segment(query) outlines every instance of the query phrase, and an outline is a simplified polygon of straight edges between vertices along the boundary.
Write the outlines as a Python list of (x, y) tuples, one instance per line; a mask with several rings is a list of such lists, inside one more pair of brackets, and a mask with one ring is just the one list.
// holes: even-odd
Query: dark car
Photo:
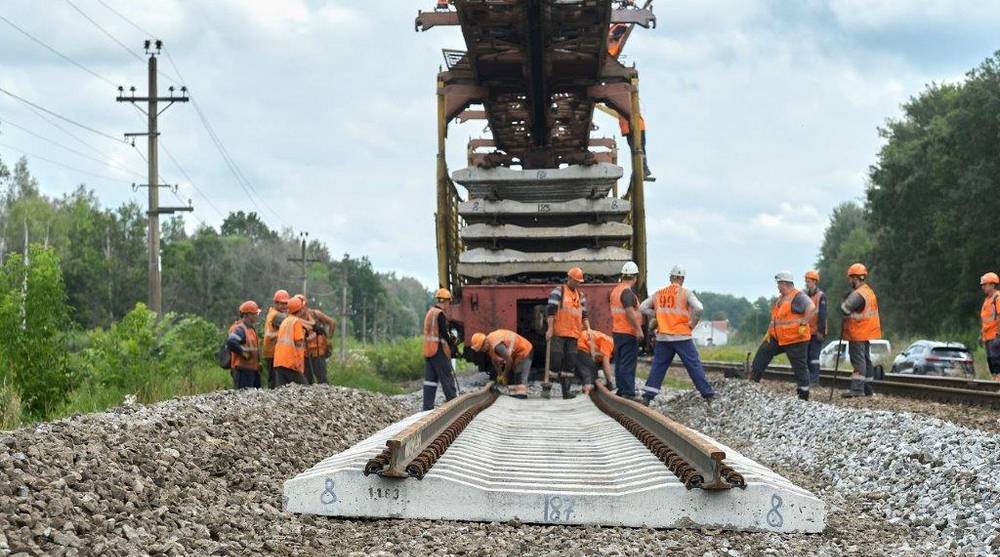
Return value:
[(922, 340), (913, 343), (895, 358), (890, 373), (951, 377), (974, 377), (975, 373), (972, 355), (966, 346), (960, 343)]

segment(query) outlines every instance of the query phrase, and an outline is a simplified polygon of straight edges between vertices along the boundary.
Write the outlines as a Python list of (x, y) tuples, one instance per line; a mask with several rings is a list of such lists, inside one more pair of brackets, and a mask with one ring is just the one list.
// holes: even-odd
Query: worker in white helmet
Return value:
[(764, 370), (776, 355), (783, 353), (788, 357), (797, 381), (797, 392), (800, 399), (809, 400), (810, 380), (808, 361), (808, 347), (812, 334), (810, 323), (813, 314), (816, 310), (815, 305), (807, 294), (795, 288), (792, 272), (782, 271), (775, 275), (779, 296), (772, 306), (770, 323), (766, 334), (754, 357), (751, 370), (751, 379), (759, 383)]
[(639, 301), (634, 290), (637, 283), (639, 269), (636, 263), (629, 261), (623, 265), (619, 284), (610, 293), (610, 304), (613, 325), (612, 332), (614, 351), (613, 360), (615, 365), (614, 374), (618, 395), (629, 398), (635, 398), (635, 376), (639, 345), (644, 337), (641, 315), (638, 310)]

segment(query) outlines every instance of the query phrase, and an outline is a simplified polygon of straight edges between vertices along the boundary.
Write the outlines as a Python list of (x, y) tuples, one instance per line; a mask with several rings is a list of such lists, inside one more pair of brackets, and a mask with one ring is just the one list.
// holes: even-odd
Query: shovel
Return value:
[(546, 339), (546, 345), (545, 364), (542, 388), (542, 398), (547, 399), (551, 399), (551, 393), (552, 385), (550, 381), (551, 346), (551, 339)]

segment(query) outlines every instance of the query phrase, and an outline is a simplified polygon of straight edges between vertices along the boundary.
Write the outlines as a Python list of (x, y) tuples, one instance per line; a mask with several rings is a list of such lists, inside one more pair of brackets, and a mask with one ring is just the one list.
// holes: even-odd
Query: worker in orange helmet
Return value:
[(591, 329), (589, 321), (586, 296), (582, 292), (580, 287), (584, 282), (584, 273), (578, 266), (568, 271), (564, 284), (556, 287), (549, 294), (546, 312), (547, 316), (546, 339), (551, 371), (559, 374), (563, 399), (573, 398), (570, 382), (575, 372), (578, 339), (582, 331)]
[(810, 316), (810, 327), (811, 335), (808, 347), (808, 363), (810, 379), (810, 384), (819, 384), (820, 376), (820, 353), (822, 349), (822, 344), (827, 332), (827, 322), (828, 306), (826, 294), (817, 287), (821, 277), (817, 270), (810, 270), (805, 275), (805, 294), (813, 301), (814, 309)]
[(533, 347), (530, 341), (522, 336), (512, 331), (504, 329), (498, 329), (488, 334), (478, 333), (474, 334), (470, 341), (470, 348), (476, 351), (486, 353), (493, 365), (495, 380), (502, 384), (510, 385), (510, 394), (513, 398), (526, 399), (528, 395), (528, 380), (531, 368)]
[(590, 394), (598, 377), (598, 365), (603, 370), (606, 383), (609, 389), (613, 388), (612, 372), (610, 363), (614, 349), (614, 341), (612, 337), (602, 332), (595, 330), (582, 331), (578, 339), (577, 348), (578, 368), (581, 379), (584, 394)]
[(293, 297), (287, 302), (287, 314), (281, 321), (277, 336), (274, 357), (274, 369), (276, 373), (276, 386), (280, 387), (290, 383), (306, 384), (305, 371), (307, 320), (305, 305), (301, 298)]
[(452, 356), (456, 350), (455, 342), (451, 334), (451, 325), (444, 311), (445, 307), (452, 301), (451, 292), (445, 288), (440, 288), (434, 293), (435, 301), (425, 315), (422, 331), (423, 339), (423, 355), (425, 359), (425, 377), (423, 385), (423, 410), (431, 410), (434, 406), (438, 385), (442, 388), (446, 401), (457, 397), (457, 385), (452, 365)]
[(255, 325), (260, 309), (256, 302), (249, 300), (240, 305), (238, 309), (240, 318), (230, 326), (226, 344), (231, 356), (230, 369), (233, 374), (236, 389), (261, 388), (260, 365), (260, 355), (258, 349), (258, 337), (255, 329)]
[(1000, 329), (1000, 292), (998, 292), (998, 284), (1000, 284), (1000, 276), (993, 272), (988, 272), (982, 276), (980, 282), (982, 290), (985, 295), (980, 314), (981, 322), (981, 329), (980, 342), (986, 351), (989, 370), (994, 381), (1000, 382), (1000, 339), (998, 333)]
[(268, 376), (267, 381), (268, 387), (273, 389), (276, 385), (276, 376), (273, 362), (275, 346), (276, 341), (281, 318), (283, 318), (287, 309), (287, 304), (290, 296), (286, 290), (280, 289), (274, 293), (273, 302), (266, 315), (264, 321), (264, 332), (262, 360)]
[(330, 346), (329, 337), (335, 329), (336, 324), (335, 320), (320, 310), (310, 307), (305, 295), (297, 293), (295, 297), (302, 299), (305, 306), (306, 322), (308, 326), (306, 336), (306, 350), (305, 375), (307, 384), (327, 384), (327, 359), (330, 355)]
[(847, 273), (852, 289), (839, 308), (844, 317), (843, 328), (843, 338), (848, 341), (848, 354), (853, 369), (850, 388), (843, 396), (849, 398), (873, 396), (871, 381), (875, 378), (870, 353), (870, 341), (880, 339), (882, 334), (877, 296), (867, 281), (868, 271), (864, 264), (856, 263), (850, 266)]

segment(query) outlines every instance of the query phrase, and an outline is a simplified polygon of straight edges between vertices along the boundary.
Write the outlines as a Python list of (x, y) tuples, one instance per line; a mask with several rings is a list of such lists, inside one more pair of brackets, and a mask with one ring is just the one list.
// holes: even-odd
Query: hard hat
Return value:
[(820, 280), (820, 276), (817, 270), (810, 270), (805, 273), (805, 278), (808, 279), (813, 280), (818, 282)]
[(470, 342), (470, 346), (473, 350), (477, 351), (481, 351), (484, 345), (487, 338), (485, 334), (479, 332), (472, 335)]
[(584, 274), (581, 268), (577, 267), (573, 267), (568, 272), (566, 276), (578, 282), (584, 282)]
[(794, 282), (793, 276), (790, 271), (780, 271), (774, 277), (777, 282), (787, 282), (791, 283)]
[(847, 272), (848, 277), (852, 277), (856, 276), (865, 277), (868, 273), (866, 267), (860, 263), (855, 263), (850, 266)]
[(670, 277), (686, 277), (686, 271), (684, 267), (680, 265), (674, 265), (670, 272)]
[(305, 295), (300, 293), (295, 295), (294, 294), (294, 298), (297, 298), (303, 301), (303, 302), (307, 302), (307, 299)]
[(988, 284), (1000, 284), (1000, 276), (993, 272), (988, 272), (981, 277), (980, 283), (981, 285)]
[(440, 288), (435, 291), (434, 298), (440, 300), (448, 300), (448, 301), (452, 300), (452, 295), (448, 289), (444, 288)]
[(298, 297), (294, 297), (289, 300), (287, 309), (289, 313), (293, 314), (298, 312), (305, 306), (304, 301)]
[(258, 314), (260, 313), (260, 309), (258, 305), (255, 301), (249, 300), (251, 301), (246, 301), (239, 306), (239, 312), (241, 315), (249, 313)]
[(639, 269), (636, 263), (632, 261), (629, 261), (624, 264), (620, 273), (627, 276), (636, 275), (639, 273)]
[(273, 301), (276, 303), (283, 303), (288, 302), (290, 296), (288, 292), (283, 289), (278, 289), (274, 294)]

